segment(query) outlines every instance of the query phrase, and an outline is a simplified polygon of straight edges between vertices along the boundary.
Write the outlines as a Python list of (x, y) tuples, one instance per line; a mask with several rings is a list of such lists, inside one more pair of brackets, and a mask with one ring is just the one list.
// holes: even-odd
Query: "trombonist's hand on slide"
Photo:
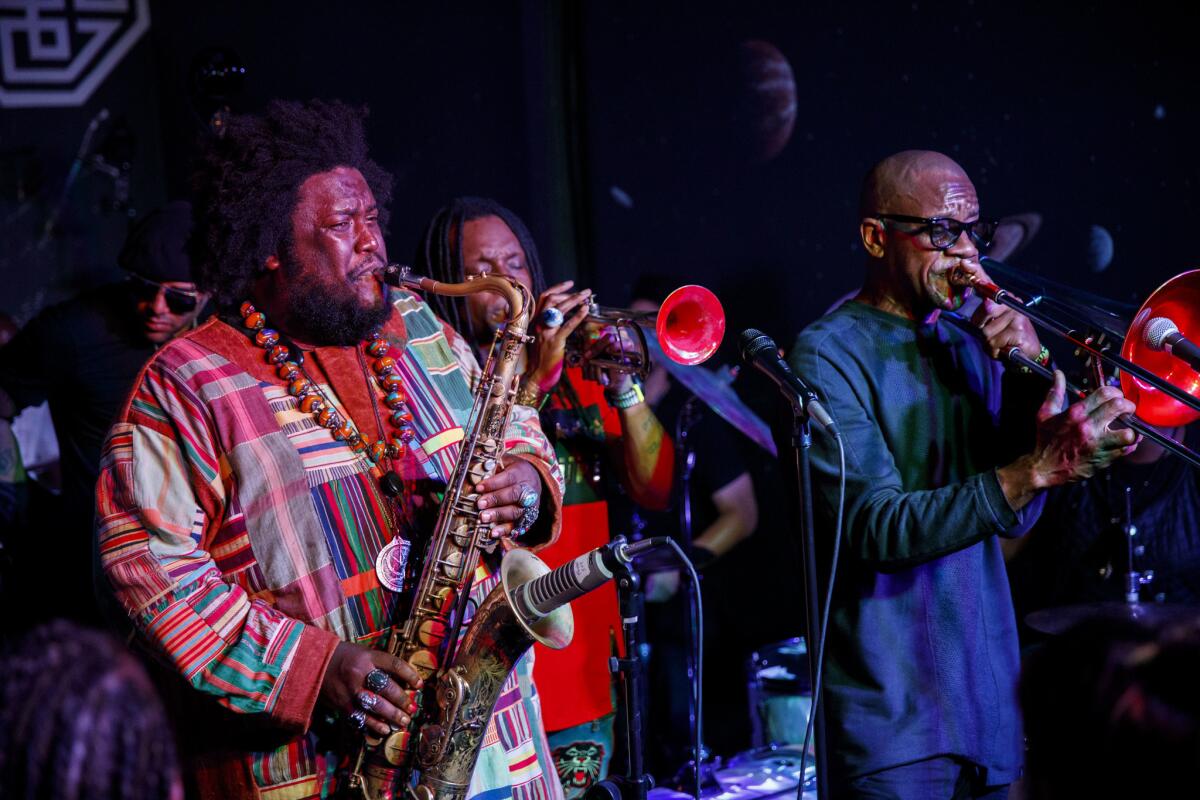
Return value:
[(1138, 439), (1134, 431), (1126, 428), (1111, 428), (1112, 423), (1120, 416), (1134, 413), (1136, 406), (1116, 387), (1104, 385), (1079, 402), (1065, 408), (1066, 382), (1064, 374), (1056, 369), (1054, 383), (1037, 415), (1037, 442), (1033, 452), (996, 471), (1001, 487), (1012, 508), (1018, 510), (1030, 501), (1040, 490), (1088, 478), (1136, 448)]
[(1118, 458), (1133, 451), (1137, 443), (1137, 434), (1131, 429), (1110, 427), (1118, 417), (1136, 412), (1136, 405), (1126, 398), (1118, 387), (1102, 386), (1082, 400), (1061, 410), (1065, 400), (1065, 375), (1056, 369), (1054, 384), (1038, 414), (1037, 444), (1033, 454), (1033, 467), (1043, 489), (1089, 478)]

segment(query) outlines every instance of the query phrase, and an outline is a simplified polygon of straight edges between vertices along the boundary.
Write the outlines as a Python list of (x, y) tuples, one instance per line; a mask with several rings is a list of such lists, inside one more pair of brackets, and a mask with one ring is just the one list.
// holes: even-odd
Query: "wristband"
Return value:
[(544, 392), (538, 387), (534, 381), (526, 381), (520, 388), (515, 398), (515, 402), (518, 404), (529, 406), (539, 411), (545, 403), (548, 393)]
[(634, 381), (629, 389), (623, 392), (615, 393), (607, 389), (605, 391), (605, 397), (610, 406), (619, 410), (627, 409), (640, 403), (644, 402), (645, 398), (640, 384)]
[[(1042, 367), (1049, 368), (1052, 360), (1050, 350), (1043, 344), (1040, 349), (1038, 356), (1033, 360)], [(1020, 365), (1019, 369), (1022, 374), (1032, 374), (1032, 370), (1028, 366)]]

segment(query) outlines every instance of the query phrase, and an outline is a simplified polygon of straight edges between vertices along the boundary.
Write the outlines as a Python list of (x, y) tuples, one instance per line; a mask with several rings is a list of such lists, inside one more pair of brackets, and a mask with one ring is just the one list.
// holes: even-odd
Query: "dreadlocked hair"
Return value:
[[(500, 218), (512, 231), (524, 251), (526, 264), (532, 280), (535, 299), (546, 287), (537, 250), (529, 230), (517, 215), (494, 200), (487, 198), (465, 196), (456, 198), (438, 211), (429, 222), (414, 258), (414, 272), (442, 282), (455, 283), (465, 281), (465, 267), (463, 262), (461, 229), (465, 223), (491, 216)], [(437, 314), (470, 342), (478, 341), (467, 311), (465, 298), (431, 295), (427, 298)]]
[(180, 783), (174, 740), (164, 709), (141, 665), (111, 635), (58, 619), (32, 631), (0, 657), (0, 796), (14, 800), (117, 800), (166, 800)]
[(367, 107), (354, 108), (338, 101), (312, 100), (306, 103), (274, 100), (261, 115), (231, 115), (222, 137), (207, 139), (192, 179), (195, 225), (191, 244), (196, 285), (203, 291), (211, 292), (220, 310), (228, 313), (246, 298), (254, 280), (263, 270), (266, 257), (288, 252), (292, 241), (291, 214), (297, 203), (299, 187), (308, 177), (339, 167), (355, 168), (362, 174), (379, 207), (381, 226), (387, 224), (386, 210), (391, 197), (392, 176), (369, 158), (364, 128)]

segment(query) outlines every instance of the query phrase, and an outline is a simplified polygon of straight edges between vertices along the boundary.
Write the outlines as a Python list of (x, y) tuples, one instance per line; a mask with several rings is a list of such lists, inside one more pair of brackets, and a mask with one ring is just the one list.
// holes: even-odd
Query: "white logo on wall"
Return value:
[(0, 0), (0, 106), (13, 108), (79, 106), (85, 102), (150, 26), (148, 0)]

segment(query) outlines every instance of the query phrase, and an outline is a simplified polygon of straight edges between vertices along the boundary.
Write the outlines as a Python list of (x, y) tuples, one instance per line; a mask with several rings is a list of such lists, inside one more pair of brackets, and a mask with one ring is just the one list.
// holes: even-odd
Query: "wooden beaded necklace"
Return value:
[[(371, 367), (386, 394), (382, 401), (388, 410), (390, 424), (396, 430), (390, 435), (369, 444), (349, 419), (340, 414), (318, 384), (309, 377), (303, 367), (303, 355), (299, 353), (293, 360), (292, 349), (281, 341), (281, 333), (266, 326), (266, 316), (247, 301), (239, 307), (244, 327), (254, 332), (254, 342), (265, 351), (267, 363), (275, 366), (277, 375), (286, 382), (288, 393), (295, 398), (301, 411), (312, 415), (319, 426), (328, 429), (335, 440), (344, 441), (351, 450), (365, 458), (372, 467), (379, 468), (384, 459), (397, 459), (404, 456), (416, 434), (411, 413), (394, 358), (389, 355), (390, 345), (379, 331), (373, 332), (363, 350), (374, 359)], [(381, 489), (392, 498), (403, 493), (403, 482), (388, 468), (380, 480)]]

